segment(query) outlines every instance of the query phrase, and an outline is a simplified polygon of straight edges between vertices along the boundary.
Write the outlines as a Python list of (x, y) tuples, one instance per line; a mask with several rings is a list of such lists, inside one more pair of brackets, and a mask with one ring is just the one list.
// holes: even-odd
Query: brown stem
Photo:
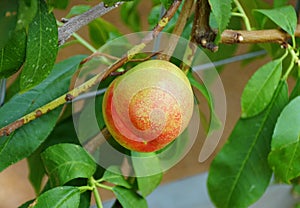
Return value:
[(201, 45), (203, 47), (208, 49), (212, 51), (217, 51), (218, 47), (214, 44), (214, 41), (216, 37), (216, 32), (212, 30), (209, 24), (209, 20), (211, 9), (208, 0), (197, 0), (195, 11), (194, 23), (193, 24), (191, 41)]
[(165, 60), (169, 60), (171, 55), (174, 51), (177, 45), (179, 38), (181, 35), (187, 22), (194, 4), (194, 0), (186, 0), (183, 5), (177, 21), (174, 28), (172, 32), (173, 36), (171, 37), (171, 41), (169, 41), (169, 43), (168, 47), (165, 51), (165, 52), (158, 56), (158, 59)]
[[(278, 29), (269, 29), (267, 30), (254, 30), (250, 31), (240, 30), (225, 30), (221, 35), (221, 43), (227, 44), (244, 43), (252, 44), (259, 43), (272, 43), (285, 44), (290, 37), (290, 35), (283, 31)], [(295, 35), (296, 37), (300, 37), (300, 25), (297, 25), (296, 32), (295, 30)]]
[(149, 34), (144, 38), (142, 42), (147, 44), (148, 43), (152, 41), (164, 28), (170, 20), (174, 15), (179, 7), (182, 1), (183, 0), (174, 0), (174, 2), (172, 4), (163, 16), (159, 22)]
[(157, 51), (159, 52), (154, 52), (149, 55), (146, 57), (145, 58), (141, 58), (131, 59), (130, 62), (143, 62), (150, 59), (151, 58), (158, 55), (161, 55), (161, 51)]
[(103, 15), (117, 7), (124, 2), (119, 2), (110, 7), (106, 7), (102, 1), (101, 3), (95, 6), (86, 12), (80, 15), (78, 15), (69, 19), (70, 20), (62, 19), (65, 24), (58, 29), (58, 43), (59, 45), (63, 45), (68, 38), (75, 32), (85, 25), (86, 25), (98, 17)]

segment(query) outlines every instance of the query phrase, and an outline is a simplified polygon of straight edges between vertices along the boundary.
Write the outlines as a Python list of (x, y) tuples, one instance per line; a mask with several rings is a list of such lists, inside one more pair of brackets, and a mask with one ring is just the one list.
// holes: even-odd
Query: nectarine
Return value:
[(108, 129), (117, 142), (128, 149), (140, 152), (153, 152), (161, 149), (174, 140), (187, 126), (192, 116), (194, 103), (193, 94), (189, 81), (183, 72), (175, 65), (169, 62), (160, 60), (150, 60), (139, 64), (131, 69), (123, 75), (115, 79), (108, 88), (104, 96), (103, 105), (103, 113), (105, 122)]

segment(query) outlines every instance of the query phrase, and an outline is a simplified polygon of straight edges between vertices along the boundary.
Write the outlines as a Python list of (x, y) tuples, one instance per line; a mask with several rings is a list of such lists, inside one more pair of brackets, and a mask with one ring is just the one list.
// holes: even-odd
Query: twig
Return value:
[(60, 45), (64, 44), (67, 39), (75, 32), (81, 28), (82, 26), (86, 25), (98, 17), (103, 15), (112, 10), (116, 8), (124, 2), (121, 2), (115, 4), (115, 5), (110, 7), (106, 7), (103, 3), (103, 1), (86, 12), (82, 14), (69, 19), (66, 22), (63, 26), (59, 27), (58, 32), (58, 44)]
[(216, 32), (212, 30), (209, 24), (209, 18), (211, 9), (208, 0), (197, 0), (195, 7), (195, 14), (194, 19), (191, 36), (191, 44), (188, 45), (184, 54), (181, 68), (185, 74), (189, 71), (189, 70), (195, 54), (197, 49), (197, 45), (195, 44), (199, 44), (203, 47), (208, 49), (212, 51), (216, 51), (219, 47), (214, 44), (214, 41), (216, 37)]
[(194, 0), (186, 0), (183, 5), (177, 21), (174, 28), (172, 32), (173, 36), (171, 37), (171, 41), (169, 41), (169, 43), (168, 48), (164, 51), (166, 52), (158, 56), (158, 59), (165, 60), (169, 60), (171, 55), (174, 51), (177, 45), (178, 40), (182, 33), (190, 15), (192, 8), (193, 8)]
[(143, 58), (139, 58), (131, 59), (130, 62), (142, 62), (148, 60), (153, 57), (157, 55), (160, 55), (161, 53), (161, 51), (156, 51), (158, 52), (154, 52), (147, 56), (148, 57)]
[(209, 4), (208, 0), (197, 0), (195, 11), (195, 15), (194, 20), (192, 31), (191, 42), (199, 44), (203, 47), (208, 49), (214, 52), (218, 50), (218, 46), (214, 45), (214, 41), (216, 37), (216, 32), (212, 30), (209, 24), (209, 20), (211, 8)]
[(174, 0), (173, 4), (170, 7), (166, 12), (165, 14), (159, 22), (151, 32), (144, 38), (142, 42), (148, 43), (154, 39), (163, 29), (174, 15), (179, 7), (182, 1), (183, 0)]
[[(250, 31), (240, 30), (225, 30), (221, 35), (221, 43), (227, 44), (244, 43), (249, 43), (253, 44), (258, 43), (272, 43), (285, 44), (290, 37), (290, 35), (285, 32), (281, 30), (275, 29), (269, 29), (267, 30), (254, 30)], [(295, 30), (295, 35), (296, 37), (300, 37), (300, 25), (297, 25), (296, 32)]]
[[(24, 125), (30, 122), (56, 108), (66, 103), (71, 101), (80, 94), (86, 91), (96, 84), (100, 81), (106, 79), (111, 73), (115, 71), (123, 65), (129, 60), (130, 60), (138, 53), (160, 33), (174, 15), (179, 6), (180, 6), (181, 0), (175, 0), (162, 18), (154, 29), (144, 38), (140, 44), (136, 45), (125, 54), (117, 61), (113, 64), (106, 70), (104, 74), (99, 74), (95, 76), (86, 82), (63, 95), (30, 113), (26, 115), (4, 127), (0, 129), (0, 137), (10, 135), (14, 131)], [(82, 63), (86, 62), (91, 59), (89, 57), (81, 62)]]

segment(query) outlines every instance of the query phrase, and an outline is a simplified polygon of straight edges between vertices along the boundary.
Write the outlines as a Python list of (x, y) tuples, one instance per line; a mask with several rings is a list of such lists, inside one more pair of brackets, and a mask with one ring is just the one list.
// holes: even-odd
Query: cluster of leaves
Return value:
[[(292, 6), (285, 6), (286, 1), (274, 1), (273, 9), (262, 1), (245, 1), (241, 0), (240, 2), (250, 19), (251, 24), (258, 28), (263, 29), (276, 26), (281, 28), (291, 35), (291, 45), (286, 46), (286, 50), (280, 49), (278, 45), (274, 44), (263, 44), (258, 46), (266, 50), (275, 59), (259, 68), (249, 80), (244, 89), (241, 99), (241, 117), (237, 122), (227, 142), (211, 164), (207, 183), (211, 199), (217, 207), (248, 207), (262, 196), (269, 184), (273, 173), (278, 181), (294, 185), (298, 184), (300, 173), (300, 165), (299, 160), (300, 154), (299, 147), (299, 137), (300, 133), (299, 124), (300, 113), (298, 108), (300, 104), (299, 95), (299, 82), (298, 49), (294, 35), (297, 24), (297, 19), (295, 11)], [(296, 72), (296, 76), (297, 81), (290, 95), (288, 93), (287, 79), (293, 70)]]
[[(144, 177), (124, 177), (119, 169), (113, 166), (106, 170), (99, 166), (79, 143), (73, 124), (71, 106), (59, 107), (43, 116), (37, 115), (35, 120), (10, 134), (0, 137), (0, 171), (22, 159), (27, 158), (30, 171), (29, 179), (33, 186), (37, 195), (36, 199), (27, 202), (20, 207), (90, 207), (91, 194), (93, 191), (96, 199), (100, 198), (96, 188), (103, 188), (112, 191), (115, 195), (122, 207), (148, 207), (145, 197), (153, 191), (159, 184), (162, 178), (162, 172), (156, 175)], [(77, 55), (55, 64), (58, 49), (58, 31), (56, 18), (51, 11), (56, 8), (64, 9), (70, 4), (68, 0), (59, 1), (53, 0), (15, 0), (13, 1), (1, 1), (1, 14), (6, 14), (0, 17), (1, 26), (0, 51), (1, 56), (0, 65), (0, 79), (10, 78), (13, 74), (13, 82), (7, 91), (4, 105), (0, 109), (0, 128), (4, 127), (62, 95), (69, 90), (70, 82), (75, 72), (80, 69), (82, 60), (88, 55)], [(93, 46), (99, 48), (111, 39), (121, 36), (121, 34), (115, 26), (101, 18), (97, 18), (88, 25)], [(137, 174), (141, 171), (145, 172), (147, 168), (159, 165), (157, 160), (149, 161), (149, 164), (140, 164), (132, 160), (132, 165)], [(88, 5), (79, 5), (72, 8), (66, 18), (86, 12), (91, 7)], [(128, 12), (129, 7), (135, 7), (132, 3), (122, 7), (122, 12)], [(99, 126), (104, 126), (101, 110), (98, 116), (100, 121)], [(43, 186), (44, 175), (48, 176), (47, 184)], [(97, 102), (102, 102), (102, 96), (98, 96)], [(104, 1), (109, 5), (116, 2), (110, 1)], [(136, 157), (143, 156), (133, 152)], [(103, 181), (111, 184), (104, 186)], [(101, 202), (96, 200), (99, 207)]]
[[(217, 207), (247, 207), (260, 198), (268, 186), (273, 172), (279, 181), (295, 185), (295, 190), (299, 189), (300, 162), (299, 135), (300, 117), (298, 108), (300, 104), (300, 80), (297, 73), (297, 82), (289, 96), (288, 92), (287, 79), (291, 72), (299, 70), (294, 62), (298, 60), (297, 40), (294, 36), (297, 20), (293, 7), (285, 6), (288, 1), (274, 0), (273, 8), (261, 0), (248, 1), (223, 0), (225, 1), (208, 0), (211, 7), (210, 25), (219, 30), (218, 42), (222, 33), (226, 28), (241, 29), (241, 16), (249, 18), (251, 25), (260, 29), (280, 27), (292, 36), (292, 43), (287, 45), (285, 51), (275, 44), (261, 44), (254, 48), (263, 48), (272, 56), (274, 60), (259, 68), (246, 85), (241, 100), (242, 114), (226, 144), (211, 165), (208, 181), (208, 187), (211, 198)], [(30, 170), (30, 179), (38, 198), (25, 203), (20, 207), (89, 207), (92, 191), (99, 206), (101, 202), (96, 188), (102, 188), (112, 191), (120, 204), (124, 207), (148, 207), (145, 199), (160, 183), (163, 174), (144, 177), (124, 177), (116, 166), (112, 166), (106, 170), (97, 165), (90, 155), (80, 146), (73, 124), (71, 106), (60, 107), (38, 118), (9, 135), (0, 137), (0, 171), (27, 157)], [(87, 55), (78, 55), (67, 59), (59, 63), (55, 63), (58, 50), (58, 32), (56, 19), (51, 10), (56, 9), (67, 9), (69, 0), (5, 0), (0, 2), (0, 29), (0, 80), (15, 75), (15, 80), (6, 93), (5, 103), (0, 109), (0, 128), (35, 110), (67, 92), (74, 73), (80, 69), (82, 61)], [(115, 26), (101, 18), (97, 18), (88, 25), (92, 46), (98, 48), (121, 34)], [(121, 7), (121, 16), (125, 24), (134, 31), (141, 31), (141, 24), (138, 11), (140, 0), (126, 2)], [(151, 29), (160, 20), (162, 4), (165, 9), (172, 5), (173, 0), (153, 0), (153, 7), (148, 19)], [(218, 121), (213, 112), (213, 101), (208, 90), (189, 73), (188, 77), (192, 85), (202, 93), (208, 102), (212, 117), (210, 122)], [(220, 45), (218, 54), (205, 51), (213, 61), (231, 57), (237, 46)], [(131, 163), (136, 174), (147, 171), (147, 168), (159, 167), (159, 160), (155, 159), (142, 164), (132, 159)], [(89, 9), (90, 5), (79, 5), (72, 8), (66, 18), (81, 14)], [(166, 32), (172, 32), (182, 8), (180, 8), (164, 30)], [(193, 20), (191, 15), (181, 37), (190, 38)], [(97, 118), (100, 128), (104, 127), (102, 113), (98, 110)], [(143, 157), (143, 154), (127, 151), (118, 146), (123, 151), (136, 157)], [(114, 5), (118, 0), (103, 0), (107, 6)], [(240, 16), (232, 16), (233, 12), (240, 11), (239, 5), (244, 9)], [(42, 182), (45, 175), (49, 176), (45, 187)], [(102, 95), (95, 101), (102, 103)]]

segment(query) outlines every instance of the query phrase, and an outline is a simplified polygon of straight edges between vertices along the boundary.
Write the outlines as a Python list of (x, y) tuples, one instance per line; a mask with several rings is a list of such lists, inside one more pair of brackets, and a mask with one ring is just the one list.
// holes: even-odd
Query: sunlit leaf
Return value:
[(227, 142), (220, 152), (217, 155), (210, 167), (208, 179), (208, 188), (211, 199), (217, 207), (228, 208), (236, 207), (243, 208), (248, 207), (262, 196), (269, 184), (272, 175), (272, 171), (268, 164), (268, 157), (271, 147), (271, 140), (274, 127), (278, 116), (288, 101), (288, 94), (286, 82), (281, 82), (278, 86), (270, 103), (266, 109), (260, 115), (245, 119), (240, 119), (235, 126)]
[(211, 7), (212, 13), (215, 17), (215, 18), (218, 23), (218, 27), (219, 31), (217, 31), (221, 34), (226, 28), (230, 20), (231, 16), (231, 12), (232, 6), (231, 7), (232, 0), (221, 0), (223, 1), (215, 0), (208, 0)]
[(127, 189), (122, 187), (116, 186), (114, 188), (113, 186), (113, 191), (117, 198), (121, 204), (123, 208), (131, 208), (135, 207), (142, 208), (148, 208), (147, 203), (145, 199), (132, 190)]
[(7, 77), (8, 77), (18, 71), (20, 67), (21, 67), (23, 63), (25, 58), (26, 46), (26, 34), (25, 30), (18, 30), (20, 31), (16, 31), (7, 43), (1, 50), (0, 48), (0, 78)]
[(242, 117), (249, 117), (254, 116), (258, 114), (264, 110), (271, 100), (273, 95), (280, 80), (281, 75), (282, 71), (282, 60), (279, 59), (269, 62), (258, 69), (248, 82), (245, 88), (241, 97)]
[(70, 207), (75, 208), (79, 207), (80, 199), (80, 191), (78, 188), (69, 186), (65, 186), (63, 187), (57, 187), (45, 192), (41, 195), (32, 203), (30, 207), (37, 208), (57, 208)]
[(21, 89), (25, 90), (30, 88), (38, 84), (48, 76), (52, 69), (55, 62), (58, 48), (58, 34), (57, 29), (56, 20), (53, 13), (49, 13), (47, 5), (44, 1), (38, 1), (38, 9), (36, 15), (30, 24), (28, 30), (26, 57), (25, 63), (21, 74), (20, 85)]
[(126, 188), (131, 188), (131, 185), (126, 181), (119, 168), (120, 167), (114, 166), (110, 166), (104, 173), (103, 177), (102, 178), (103, 181), (109, 182), (119, 186), (122, 186)]
[(83, 148), (78, 145), (64, 143), (66, 144), (59, 144), (51, 146), (44, 151), (41, 156), (46, 170), (51, 181), (52, 185), (63, 185), (67, 182), (73, 179), (78, 178), (89, 178), (95, 173), (96, 169), (96, 164), (92, 158)]
[(255, 10), (255, 11), (263, 14), (269, 18), (280, 27), (292, 36), (294, 35), (296, 29), (297, 23), (297, 18), (295, 10), (291, 5), (288, 6), (280, 7), (272, 9), (259, 9)]
[(276, 176), (281, 180), (289, 184), (291, 180), (300, 176), (300, 113), (300, 97), (298, 96), (289, 103), (283, 110), (277, 121), (274, 132), (272, 140), (272, 150), (269, 156), (269, 163), (273, 170)]

